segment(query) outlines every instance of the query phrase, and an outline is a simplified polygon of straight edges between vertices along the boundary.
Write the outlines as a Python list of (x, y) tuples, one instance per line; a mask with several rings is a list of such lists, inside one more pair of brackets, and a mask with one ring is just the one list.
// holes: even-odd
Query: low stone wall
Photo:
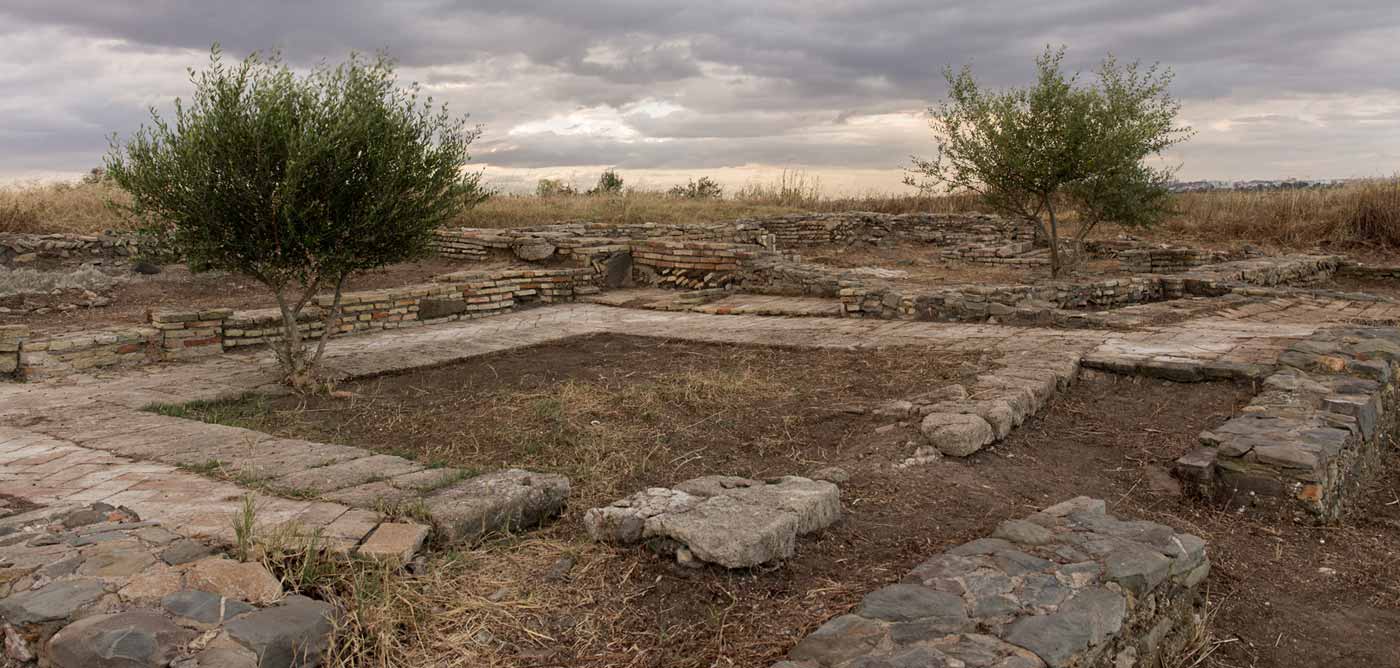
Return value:
[[(10, 372), (28, 379), (48, 378), (96, 369), (143, 364), (156, 357), (155, 348), (159, 346), (160, 338), (158, 329), (147, 327), (76, 332), (31, 340), (26, 332), (0, 337), (0, 349), (15, 348), (14, 366)], [(10, 366), (0, 362), (0, 373)]]
[(757, 235), (749, 234), (739, 235), (731, 225), (667, 225), (651, 223), (635, 224), (564, 223), (555, 225), (505, 229), (445, 228), (435, 232), (435, 252), (445, 257), (481, 262), (491, 256), (505, 257), (513, 255), (527, 261), (566, 260), (581, 249), (585, 249), (582, 255), (597, 255), (586, 250), (606, 246), (626, 250), (632, 241), (655, 239), (691, 241), (733, 242), (737, 236), (743, 236), (745, 243), (758, 243)]
[(839, 293), (846, 315), (854, 317), (946, 321), (979, 321), (993, 317), (1005, 320), (1032, 322), (1052, 322), (1055, 310), (1101, 310), (1192, 296), (1215, 297), (1237, 292), (1247, 294), (1261, 286), (1265, 287), (1324, 280), (1332, 275), (1341, 260), (1335, 256), (1298, 255), (1263, 258), (1203, 266), (1191, 272), (1166, 275), (1147, 275), (1083, 282), (1068, 280), (1052, 281), (1037, 285), (955, 286), (910, 292), (905, 288), (843, 276)]
[(631, 243), (633, 274), (637, 281), (644, 284), (689, 289), (698, 289), (724, 287), (735, 282), (740, 263), (755, 256), (756, 252), (735, 244), (692, 241), (649, 240)]
[(1189, 248), (1139, 248), (1119, 251), (1116, 256), (1122, 269), (1134, 273), (1150, 273), (1157, 274), (1183, 272), (1221, 261), (1221, 256), (1208, 250)]
[(1062, 281), (1038, 285), (960, 286), (910, 293), (901, 288), (847, 283), (840, 288), (840, 298), (849, 316), (944, 321), (976, 321), (994, 317), (1037, 317), (1050, 309), (1105, 309), (1178, 297), (1182, 295), (1157, 278), (1126, 278), (1082, 283)]
[(1336, 275), (1360, 278), (1383, 279), (1391, 279), (1400, 278), (1400, 266), (1389, 265), (1385, 266), (1379, 266), (1367, 265), (1352, 261), (1344, 261), (1337, 267)]
[(126, 258), (137, 253), (137, 238), (132, 235), (23, 234), (0, 234), (0, 265), (22, 265), (44, 259), (68, 262), (79, 262), (102, 258)]
[(1211, 570), (1202, 539), (1153, 522), (1121, 520), (1107, 513), (1103, 501), (1080, 497), (1020, 519), (1001, 523), (991, 537), (959, 545), (918, 565), (900, 582), (869, 593), (852, 613), (832, 619), (797, 644), (774, 668), (848, 668), (886, 666), (982, 666), (1004, 668), (1123, 668), (1156, 665), (1184, 644), (1204, 616), (1200, 584)]
[(1193, 495), (1234, 508), (1246, 508), (1312, 522), (1329, 522), (1341, 517), (1350, 495), (1376, 470), (1383, 449), (1392, 448), (1400, 425), (1397, 421), (1396, 371), (1400, 369), (1400, 330), (1389, 328), (1327, 329), (1292, 346), (1279, 357), (1280, 369), (1263, 381), (1263, 391), (1237, 416), (1220, 427), (1201, 434), (1202, 447), (1179, 459), (1173, 470)]
[[(278, 308), (249, 310), (213, 309), (195, 311), (160, 309), (149, 313), (150, 326), (116, 330), (85, 331), (52, 336), (33, 336), (23, 326), (0, 327), (0, 373), (27, 379), (54, 377), (86, 370), (190, 359), (278, 341), (282, 336), (282, 315)], [(341, 316), (334, 325), (337, 335), (488, 316), (508, 312), (521, 303), (570, 301), (577, 295), (596, 294), (599, 275), (591, 268), (556, 268), (453, 273), (436, 278), (436, 282), (393, 289), (344, 293)], [(332, 295), (321, 295), (301, 314), (300, 326), (304, 335), (319, 336), (323, 327), (323, 315), (332, 305)]]

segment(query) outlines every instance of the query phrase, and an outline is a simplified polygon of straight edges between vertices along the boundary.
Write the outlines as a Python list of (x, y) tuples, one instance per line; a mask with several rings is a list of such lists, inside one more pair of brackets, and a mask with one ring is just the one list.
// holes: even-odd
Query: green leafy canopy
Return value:
[(152, 119), (122, 144), (114, 135), (106, 163), (107, 174), (131, 195), (130, 213), (159, 224), (174, 246), (193, 265), (245, 274), (271, 287), (288, 317), (288, 340), (299, 343), (294, 318), (319, 289), (335, 286), (337, 299), (347, 276), (428, 253), (434, 230), (483, 196), (479, 173), (465, 172), (469, 146), (481, 131), (421, 94), (417, 83), (401, 89), (394, 74), (394, 63), (381, 53), (370, 60), (355, 54), (338, 66), (321, 65), (300, 76), (276, 55), (253, 54), (237, 64), (226, 64), (216, 44), (206, 69), (189, 71), (194, 90), (188, 101), (176, 99), (173, 120), (152, 109)]
[[(1175, 174), (1172, 168), (1150, 166), (1146, 160), (1189, 138), (1193, 131), (1176, 123), (1181, 104), (1168, 93), (1172, 72), (1158, 66), (1120, 65), (1111, 55), (1102, 62), (1091, 85), (1080, 82), (1080, 74), (1065, 75), (1062, 66), (1065, 50), (1048, 48), (1036, 59), (1037, 75), (1034, 85), (1002, 91), (983, 90), (965, 65), (960, 71), (944, 70), (949, 86), (947, 101), (929, 110), (940, 152), (933, 160), (914, 158), (910, 185), (979, 193), (990, 206), (1007, 214), (1039, 220), (1052, 240), (1057, 237), (1057, 207), (1066, 204), (1080, 213), (1082, 234), (1102, 221), (1131, 226), (1155, 224), (1168, 210), (1167, 185)], [(1052, 261), (1058, 274), (1058, 243), (1051, 243)]]

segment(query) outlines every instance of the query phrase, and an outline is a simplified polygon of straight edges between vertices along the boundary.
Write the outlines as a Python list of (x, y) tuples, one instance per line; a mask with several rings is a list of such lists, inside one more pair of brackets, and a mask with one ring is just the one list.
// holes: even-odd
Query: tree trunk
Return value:
[(324, 353), (328, 339), (333, 333), (333, 328), (338, 326), (338, 322), (342, 306), (343, 287), (348, 277), (348, 273), (339, 277), (335, 287), (332, 309), (326, 318), (323, 325), (323, 331), (314, 354), (309, 363), (308, 367), (313, 371), (318, 367)]
[(1052, 278), (1057, 278), (1061, 275), (1062, 265), (1059, 253), (1057, 220), (1053, 204), (1047, 197), (1044, 204), (1048, 214), (1049, 227), (1048, 231), (1051, 265), (1051, 274)]

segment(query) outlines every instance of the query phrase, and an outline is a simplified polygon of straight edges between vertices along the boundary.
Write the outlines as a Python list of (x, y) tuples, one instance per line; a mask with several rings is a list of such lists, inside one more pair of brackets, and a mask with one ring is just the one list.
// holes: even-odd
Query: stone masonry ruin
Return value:
[[(709, 344), (828, 351), (916, 350), (963, 364), (955, 380), (913, 382), (867, 403), (810, 407), (820, 415), (861, 416), (891, 447), (861, 464), (897, 476), (946, 475), (949, 463), (975, 474), (990, 467), (1024, 429), (1040, 428), (1088, 378), (1237, 383), (1251, 393), (1169, 468), (1187, 506), (1221, 508), (1277, 529), (1343, 522), (1385, 471), (1397, 434), (1396, 375), (1400, 370), (1400, 307), (1390, 296), (1328, 289), (1334, 276), (1392, 280), (1400, 271), (1317, 253), (1267, 256), (1118, 240), (1087, 245), (1114, 273), (1054, 280), (1033, 276), (1047, 261), (1030, 225), (984, 215), (833, 213), (686, 225), (569, 223), (520, 229), (444, 229), (435, 250), (461, 268), (413, 284), (347, 293), (328, 353), (328, 369), (340, 381), (404, 374), (593, 335), (622, 335)], [(644, 556), (690, 577), (764, 578), (787, 569), (870, 511), (847, 470), (825, 466), (763, 474), (718, 470), (630, 488), (581, 504), (577, 476), (498, 461), (480, 468), (419, 461), (398, 451), (287, 437), (145, 410), (279, 393), (267, 345), (282, 335), (274, 308), (151, 309), (145, 323), (53, 332), (8, 318), (0, 328), (0, 557), (0, 623), (7, 660), (17, 666), (293, 666), (323, 652), (337, 613), (322, 601), (295, 594), (260, 564), (234, 559), (231, 517), (254, 494), (268, 523), (314, 529), (334, 554), (405, 567), (441, 545), (464, 551), (491, 536), (573, 521), (601, 549)], [(767, 663), (775, 668), (871, 668), (876, 666), (1149, 667), (1181, 651), (1207, 623), (1212, 539), (1186, 520), (1132, 518), (1108, 495), (1083, 490), (1025, 508), (1007, 506), (969, 536), (928, 535), (917, 558), (788, 637)], [(135, 245), (125, 237), (4, 238), (0, 258), (6, 267), (133, 261)], [(851, 267), (814, 261), (815, 252), (911, 249), (973, 278), (925, 280), (905, 266)], [(303, 315), (303, 334), (320, 334), (325, 296)]]

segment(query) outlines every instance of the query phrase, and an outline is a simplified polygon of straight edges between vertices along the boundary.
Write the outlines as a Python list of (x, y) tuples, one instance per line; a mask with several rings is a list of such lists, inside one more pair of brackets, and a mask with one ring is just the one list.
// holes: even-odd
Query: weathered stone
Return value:
[(968, 456), (994, 441), (994, 432), (986, 420), (976, 415), (945, 413), (932, 413), (924, 417), (920, 428), (927, 440), (943, 454), (951, 456)]
[(280, 605), (255, 611), (228, 622), (224, 626), (229, 636), (256, 654), (259, 668), (290, 668), (294, 666), (312, 668), (319, 665), (332, 627), (333, 607), (326, 603), (295, 595), (287, 597)]
[(1155, 550), (1134, 543), (1130, 543), (1110, 552), (1104, 558), (1105, 576), (1108, 580), (1119, 583), (1136, 595), (1152, 590), (1170, 574), (1172, 569), (1172, 560)]
[(681, 491), (664, 488), (649, 488), (605, 507), (589, 509), (584, 516), (584, 525), (591, 538), (596, 541), (623, 544), (641, 542), (647, 519), (663, 513), (685, 512), (704, 500)]
[(731, 568), (745, 568), (792, 556), (795, 550), (795, 539), (798, 528), (798, 518), (795, 514), (744, 502), (729, 496), (718, 496), (707, 500), (686, 512), (661, 515), (648, 519), (646, 531), (647, 535), (669, 537), (687, 546), (697, 559)]
[(869, 594), (864, 598), (857, 613), (863, 617), (893, 622), (905, 622), (929, 618), (937, 618), (955, 630), (949, 632), (962, 631), (970, 622), (965, 611), (962, 598), (956, 595), (913, 584), (896, 584), (887, 586)]
[(247, 603), (208, 592), (188, 590), (172, 593), (162, 598), (160, 602), (162, 608), (174, 616), (205, 626), (214, 626), (256, 609)]
[(157, 564), (132, 577), (118, 592), (122, 599), (129, 601), (142, 602), (158, 599), (179, 590), (182, 586), (183, 574), (177, 570), (164, 564)]
[(189, 539), (181, 539), (171, 543), (161, 552), (160, 557), (165, 563), (174, 566), (196, 561), (214, 554), (214, 550), (205, 544)]
[(829, 621), (797, 644), (789, 653), (789, 658), (798, 661), (811, 661), (824, 666), (833, 666), (867, 653), (879, 645), (889, 632), (887, 625), (855, 615), (844, 615)]
[(590, 509), (585, 515), (584, 523), (593, 539), (624, 544), (659, 538), (685, 547), (685, 556), (731, 568), (749, 567), (793, 555), (796, 536), (824, 528), (840, 518), (839, 489), (832, 483), (791, 476), (764, 482), (729, 476), (708, 476), (683, 482), (674, 489), (656, 488), (645, 490), (606, 507)]
[(19, 625), (67, 619), (79, 610), (96, 602), (106, 593), (106, 588), (100, 580), (89, 578), (78, 578), (53, 582), (38, 589), (16, 593), (0, 601), (0, 617), (9, 623)]
[(1101, 588), (1089, 588), (1080, 592), (1053, 613), (1022, 618), (1013, 623), (1007, 630), (1006, 641), (1031, 650), (1053, 668), (1063, 668), (1072, 665), (1077, 655), (1092, 646), (1101, 643), (1106, 636), (1119, 630), (1126, 614), (1126, 602), (1122, 596)]
[(512, 244), (511, 248), (513, 252), (519, 259), (527, 261), (539, 261), (551, 258), (557, 249), (554, 245), (541, 239), (527, 238)]
[(195, 632), (180, 627), (164, 617), (152, 611), (132, 611), (116, 614), (95, 615), (66, 626), (53, 636), (48, 642), (48, 655), (56, 668), (129, 668), (166, 666), (177, 656), (185, 644), (195, 637)]
[(462, 483), (441, 489), (422, 497), (435, 523), (448, 540), (473, 540), (489, 532), (537, 525), (561, 513), (571, 493), (568, 479), (559, 475), (538, 473), (517, 469), (509, 469), (475, 477)]
[(77, 568), (77, 574), (87, 576), (115, 578), (129, 577), (144, 570), (157, 561), (147, 548), (134, 541), (115, 541), (97, 545), (85, 554), (84, 562)]
[(416, 554), (429, 534), (429, 526), (413, 523), (384, 522), (379, 525), (359, 547), (355, 553), (363, 557), (395, 564), (405, 564)]
[(1042, 526), (1026, 520), (1009, 520), (1000, 524), (992, 536), (1020, 544), (1035, 546), (1049, 543), (1054, 540), (1054, 533)]
[(184, 585), (188, 589), (204, 591), (256, 604), (266, 604), (276, 600), (282, 593), (280, 582), (260, 564), (239, 562), (221, 558), (210, 558), (194, 563), (186, 573)]

